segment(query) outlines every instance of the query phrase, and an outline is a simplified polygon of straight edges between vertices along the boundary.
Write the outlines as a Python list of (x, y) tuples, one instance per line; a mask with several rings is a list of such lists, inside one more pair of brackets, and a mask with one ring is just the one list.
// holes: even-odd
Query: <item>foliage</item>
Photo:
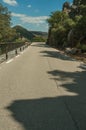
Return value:
[(41, 41), (45, 41), (45, 37), (47, 36), (47, 33), (43, 32), (29, 31), (26, 29), (20, 26), (16, 26), (12, 28), (11, 25), (11, 12), (9, 12), (8, 8), (3, 6), (4, 5), (0, 4), (0, 42), (12, 42), (10, 41), (20, 42), (29, 41), (27, 40), (32, 41), (33, 38), (37, 36), (39, 36), (38, 40)]
[(81, 49), (83, 51), (81, 52), (86, 52), (86, 45), (82, 45)]
[(12, 24), (10, 23), (11, 17), (10, 13), (7, 8), (2, 6), (2, 4), (0, 4), (0, 41), (6, 41), (7, 37), (9, 40), (8, 36), (10, 35), (10, 38), (11, 37), (10, 33), (11, 35), (10, 31), (11, 31), (10, 25)]
[(54, 46), (58, 47), (66, 45), (68, 32), (71, 31), (69, 30), (75, 26), (75, 22), (71, 19), (69, 18), (68, 14), (65, 13), (60, 11), (55, 11), (57, 12), (52, 13), (51, 17), (47, 20), (51, 28), (51, 33), (49, 34), (53, 35), (48, 37), (52, 37), (53, 41), (52, 40), (50, 41), (54, 42)]
[[(73, 3), (73, 5), (71, 5), (67, 2), (66, 1), (63, 5), (62, 11), (56, 11), (52, 13), (51, 13), (50, 17), (47, 21), (49, 25), (49, 29), (48, 36), (47, 44), (49, 44), (53, 46), (58, 47), (60, 46), (61, 48), (67, 46), (74, 47), (75, 45), (75, 47), (86, 48), (84, 44), (86, 43), (85, 39), (86, 39), (86, 1), (84, 0), (74, 0)], [(68, 39), (69, 33), (70, 35), (70, 39)], [(85, 41), (85, 42), (82, 43), (82, 41)], [(76, 44), (79, 43), (80, 45)]]
[(40, 36), (35, 36), (32, 41), (35, 42), (45, 42), (46, 40), (46, 39)]
[(86, 36), (86, 16), (85, 16), (81, 18), (76, 25), (75, 29), (76, 29), (77, 34), (79, 37), (79, 39), (82, 37)]

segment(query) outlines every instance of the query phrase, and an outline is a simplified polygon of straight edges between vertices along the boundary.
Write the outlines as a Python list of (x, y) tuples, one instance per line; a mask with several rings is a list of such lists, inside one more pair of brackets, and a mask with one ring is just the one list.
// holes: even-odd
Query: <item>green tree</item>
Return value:
[(74, 0), (73, 3), (73, 5), (71, 5), (67, 2), (66, 1), (63, 5), (62, 11), (56, 11), (52, 13), (51, 14), (49, 19), (47, 20), (49, 24), (49, 28), (47, 44), (57, 47), (61, 47), (66, 46), (75, 47), (79, 45), (80, 48), (83, 48), (84, 51), (86, 49), (84, 49), (86, 45), (82, 45), (85, 44), (86, 44), (86, 1), (84, 0)]
[(67, 36), (69, 31), (75, 26), (75, 22), (71, 19), (70, 20), (69, 15), (64, 12), (58, 11), (57, 11), (53, 13), (52, 14), (48, 20), (47, 20), (49, 24), (50, 28), (49, 30), (48, 41), (47, 40), (48, 44), (58, 47), (66, 46), (67, 44)]
[(83, 4), (86, 5), (86, 0), (73, 0), (73, 4), (75, 5), (79, 5)]
[(15, 31), (10, 27), (11, 25), (11, 13), (9, 12), (7, 7), (3, 7), (2, 3), (1, 5), (0, 3), (0, 41), (9, 41), (13, 40), (14, 34), (15, 36)]

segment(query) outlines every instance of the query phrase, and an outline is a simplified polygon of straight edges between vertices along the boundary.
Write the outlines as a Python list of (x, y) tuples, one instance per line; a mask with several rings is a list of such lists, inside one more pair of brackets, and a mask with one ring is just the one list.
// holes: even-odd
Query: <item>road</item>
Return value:
[(48, 46), (43, 43), (32, 43), (26, 50), (12, 59), (9, 60), (1, 64), (0, 65), (0, 130), (86, 130), (86, 65), (67, 56), (62, 52)]

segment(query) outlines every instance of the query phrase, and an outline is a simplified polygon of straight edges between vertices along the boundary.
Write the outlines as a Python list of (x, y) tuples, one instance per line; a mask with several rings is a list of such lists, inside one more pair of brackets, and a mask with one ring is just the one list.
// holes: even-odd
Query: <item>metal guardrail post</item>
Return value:
[(8, 59), (8, 48), (6, 44), (5, 48), (6, 60)]
[(20, 46), (20, 53), (22, 51)]
[(6, 61), (8, 58), (8, 54), (6, 52)]
[(15, 54), (17, 55), (18, 54), (17, 49), (16, 47)]

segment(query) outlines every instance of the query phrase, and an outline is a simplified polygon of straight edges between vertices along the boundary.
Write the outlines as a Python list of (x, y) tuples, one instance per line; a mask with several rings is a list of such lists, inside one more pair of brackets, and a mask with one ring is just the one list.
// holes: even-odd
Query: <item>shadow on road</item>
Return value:
[(48, 48), (47, 47), (49, 48), (49, 46), (44, 43), (39, 43), (35, 44), (31, 44), (31, 46), (36, 47), (41, 47), (46, 48), (44, 47)]
[[(73, 72), (75, 73), (70, 72), (58, 71), (59, 70), (48, 71), (47, 73), (50, 75), (52, 75), (54, 80), (59, 81), (57, 80), (62, 81), (62, 86), (60, 86), (66, 89), (64, 90), (73, 93), (77, 94), (72, 96), (70, 95), (65, 95), (58, 97), (48, 98), (34, 99), (20, 100), (16, 100), (11, 103), (6, 109), (7, 109), (12, 112), (12, 117), (18, 122), (23, 125), (25, 130), (86, 130), (86, 70), (84, 67), (82, 71), (83, 72)], [(67, 79), (71, 79), (71, 81), (67, 83)], [(81, 65), (80, 68), (82, 68)], [(60, 76), (59, 77), (59, 78), (56, 77)]]
[[(5, 108), (10, 111), (12, 115), (13, 119), (15, 119), (17, 123), (18, 122), (23, 126), (25, 130), (86, 130), (86, 65), (83, 65), (79, 67), (83, 70), (82, 71), (68, 72), (63, 71), (59, 70), (55, 70), (49, 71), (47, 73), (49, 76), (50, 80), (55, 80), (56, 83), (57, 81), (57, 85), (59, 80), (62, 83), (60, 87), (59, 85), (58, 92), (60, 89), (60, 96), (51, 98), (51, 97), (35, 99), (26, 99), (16, 100), (14, 101)], [(64, 55), (57, 51), (45, 51), (47, 50), (39, 52), (44, 55), (42, 56), (49, 57), (58, 58), (63, 60), (67, 60), (71, 61), (71, 58)], [(40, 44), (32, 45), (38, 47), (46, 46), (47, 45)], [(65, 94), (62, 93), (61, 89), (63, 89), (65, 90)], [(70, 94), (68, 96), (68, 93), (72, 93)]]
[(64, 125), (66, 129), (65, 130), (74, 130), (73, 128), (75, 127), (71, 126), (71, 124), (74, 125), (74, 124), (70, 122), (71, 118), (69, 121), (68, 113), (65, 108), (65, 107), (62, 102), (61, 99), (55, 98), (44, 98), (42, 99), (23, 100), (18, 100), (13, 102), (7, 109), (9, 109), (12, 113), (13, 118), (24, 126), (25, 130), (64, 130), (64, 129)]
[[(54, 50), (54, 51), (47, 50), (39, 52), (44, 55), (41, 56), (48, 57), (56, 58), (64, 60), (75, 61), (74, 59), (69, 56), (68, 56), (62, 52), (62, 53), (59, 51), (55, 49)], [(44, 43), (36, 43), (38, 44), (33, 44), (30, 46), (37, 47), (42, 47), (46, 49), (47, 48), (52, 48)]]
[(59, 59), (63, 60), (76, 61), (74, 59), (69, 56), (65, 55), (66, 54), (59, 52), (61, 51), (57, 51), (53, 50), (55, 51), (43, 51), (39, 52), (44, 54), (42, 56), (46, 57), (50, 57)]
[(69, 111), (69, 114), (70, 112), (72, 118), (75, 123), (77, 130), (86, 130), (86, 65), (84, 64), (82, 64), (79, 68), (83, 70), (81, 71), (71, 72), (67, 72), (56, 70), (48, 71), (49, 76), (50, 75), (52, 75), (53, 78), (50, 78), (56, 81), (58, 85), (58, 81), (60, 81), (62, 89), (63, 87), (65, 91), (71, 93), (71, 94), (75, 93), (76, 95), (77, 96), (72, 95), (74, 96), (70, 95), (72, 96), (68, 95), (70, 96), (61, 96), (60, 98), (64, 100), (65, 104), (66, 104)]

